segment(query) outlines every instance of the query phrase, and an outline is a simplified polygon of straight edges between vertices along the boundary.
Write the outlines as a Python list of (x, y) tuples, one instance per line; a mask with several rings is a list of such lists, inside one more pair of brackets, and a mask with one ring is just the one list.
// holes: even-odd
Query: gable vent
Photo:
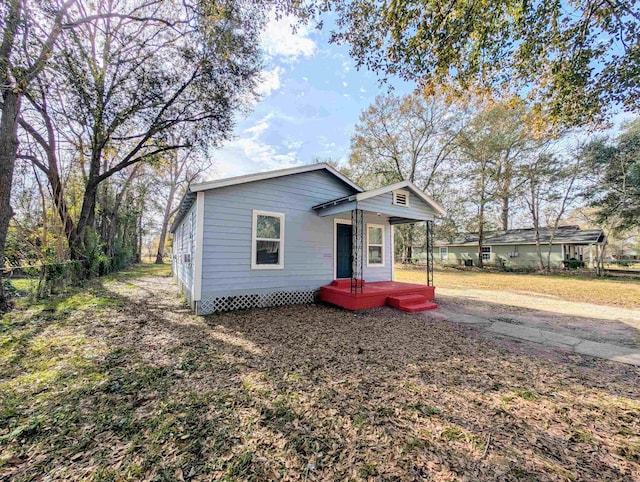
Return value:
[(394, 191), (393, 194), (393, 204), (401, 206), (409, 206), (409, 193), (406, 191)]

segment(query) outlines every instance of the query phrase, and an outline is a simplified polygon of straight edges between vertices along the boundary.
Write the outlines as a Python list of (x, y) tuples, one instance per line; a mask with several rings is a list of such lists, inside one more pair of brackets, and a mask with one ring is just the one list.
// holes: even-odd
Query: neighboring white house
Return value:
[[(591, 267), (596, 260), (598, 251), (607, 241), (602, 229), (581, 230), (578, 226), (559, 226), (551, 238), (551, 230), (544, 228), (539, 230), (541, 249), (546, 263), (547, 254), (551, 248), (551, 267), (563, 267), (565, 263), (573, 259)], [(536, 249), (536, 236), (534, 228), (485, 232), (483, 238), (482, 257), (484, 265), (494, 265), (518, 268), (537, 268), (539, 259)], [(439, 240), (435, 242), (435, 262), (445, 265), (478, 265), (478, 233), (467, 233), (450, 240)]]
[(366, 280), (366, 282), (391, 281), (393, 277), (393, 246), (392, 225), (428, 221), (445, 212), (440, 205), (408, 181), (370, 191), (365, 191), (326, 163), (218, 180), (192, 185), (183, 199), (179, 212), (171, 228), (173, 235), (172, 269), (192, 308), (199, 314), (263, 306), (312, 302), (321, 287), (337, 279)]

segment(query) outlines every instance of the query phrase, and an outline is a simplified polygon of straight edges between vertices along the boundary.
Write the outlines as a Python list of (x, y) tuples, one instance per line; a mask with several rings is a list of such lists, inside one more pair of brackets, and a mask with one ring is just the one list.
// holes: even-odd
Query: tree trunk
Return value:
[(486, 198), (485, 193), (486, 188), (485, 175), (486, 166), (483, 164), (482, 170), (480, 184), (481, 182), (480, 189), (479, 218), (478, 237), (478, 267), (484, 268), (484, 265), (482, 253), (484, 233), (484, 218), (485, 202)]
[[(478, 265), (481, 268), (485, 267), (484, 266), (483, 255), (482, 251), (483, 245), (483, 223), (482, 220), (479, 224), (478, 237), (478, 258), (479, 256)], [(483, 216), (484, 207), (482, 205), (481, 208), (481, 216)]]
[(506, 196), (501, 198), (500, 203), (501, 201), (501, 227), (504, 231), (508, 230), (509, 226), (509, 221), (510, 201), (508, 196)]
[(11, 206), (11, 191), (17, 151), (19, 143), (17, 135), (18, 118), (21, 101), (21, 94), (10, 90), (4, 90), (3, 95), (3, 106), (0, 119), (0, 313), (8, 310), (9, 306), (2, 282), (2, 276), (4, 268), (5, 250), (5, 244), (8, 232), (9, 223), (13, 213)]
[(138, 242), (137, 244), (138, 248), (135, 260), (136, 263), (142, 263), (143, 237), (143, 212), (144, 208), (142, 208), (139, 215), (138, 222)]
[(97, 192), (97, 186), (90, 180), (86, 186), (80, 215), (76, 227), (73, 242), (70, 246), (72, 260), (82, 260), (85, 256), (85, 248), (88, 243), (91, 229), (94, 220)]
[(176, 188), (173, 184), (170, 189), (167, 204), (164, 212), (161, 232), (158, 247), (157, 254), (155, 262), (157, 264), (164, 264), (164, 256), (166, 239), (168, 230), (168, 226), (171, 215), (171, 212), (175, 195)]
[(47, 172), (47, 177), (51, 186), (53, 194), (53, 199), (61, 221), (63, 226), (63, 231), (70, 247), (75, 241), (75, 233), (74, 224), (68, 211), (67, 204), (64, 197), (64, 189), (62, 184), (56, 167), (54, 170), (51, 166)]
[(530, 211), (532, 215), (535, 234), (536, 245), (536, 253), (538, 261), (538, 267), (539, 271), (545, 270), (540, 242), (540, 227), (539, 222), (540, 220), (539, 215), (540, 211), (539, 194), (539, 188), (538, 190), (532, 179), (530, 179), (530, 192), (531, 198)]

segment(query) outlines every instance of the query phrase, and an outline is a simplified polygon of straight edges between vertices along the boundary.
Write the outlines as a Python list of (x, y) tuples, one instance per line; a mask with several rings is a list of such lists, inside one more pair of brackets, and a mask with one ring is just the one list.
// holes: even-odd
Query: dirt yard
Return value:
[(94, 284), (89, 290), (73, 292), (44, 303), (26, 306), (3, 318), (0, 328), (0, 480), (109, 480), (638, 480), (640, 476), (640, 431), (639, 370), (631, 366), (577, 355), (540, 356), (537, 352), (485, 339), (477, 328), (443, 322), (428, 314), (411, 315), (384, 308), (355, 313), (320, 305), (295, 306), (201, 317), (191, 315), (165, 270), (144, 265)]

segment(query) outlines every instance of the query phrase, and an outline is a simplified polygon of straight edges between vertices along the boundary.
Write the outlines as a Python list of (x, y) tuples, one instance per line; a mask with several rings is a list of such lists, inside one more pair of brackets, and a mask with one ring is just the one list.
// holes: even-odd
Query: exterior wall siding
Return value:
[[(304, 292), (314, 291), (333, 280), (334, 266), (334, 217), (320, 217), (310, 208), (328, 200), (352, 194), (352, 189), (325, 171), (313, 171), (305, 173), (205, 191), (204, 204), (204, 233), (202, 279), (202, 300), (215, 298), (273, 293)], [(284, 269), (251, 269), (252, 228), (253, 210), (270, 211), (284, 214)], [(197, 310), (201, 314), (205, 314), (205, 310)]]
[[(521, 245), (517, 246), (507, 245), (501, 245), (497, 246), (491, 246), (491, 258), (488, 264), (502, 265), (514, 268), (537, 268), (538, 264), (538, 258), (535, 246), (531, 245)], [(464, 260), (472, 259), (475, 266), (478, 262), (477, 246), (450, 246), (448, 249), (448, 255), (447, 259), (440, 260), (439, 247), (435, 247), (434, 257), (444, 265), (453, 265), (464, 264)], [(553, 245), (551, 253), (551, 267), (562, 267), (562, 245)], [(546, 257), (548, 250), (548, 245), (546, 245), (541, 248), (546, 263)], [(518, 257), (513, 257), (508, 254), (518, 251)]]
[[(195, 308), (194, 299), (194, 279), (195, 247), (197, 224), (197, 203), (194, 203), (174, 232), (174, 239), (172, 253), (172, 272), (178, 283), (180, 289), (184, 292), (190, 307)], [(184, 260), (187, 254), (189, 261)]]
[(401, 206), (393, 204), (393, 192), (389, 192), (358, 202), (358, 208), (375, 213), (382, 212), (389, 216), (402, 217), (413, 219), (429, 220), (433, 220), (436, 214), (434, 210), (420, 199), (411, 193), (409, 195), (409, 206)]

